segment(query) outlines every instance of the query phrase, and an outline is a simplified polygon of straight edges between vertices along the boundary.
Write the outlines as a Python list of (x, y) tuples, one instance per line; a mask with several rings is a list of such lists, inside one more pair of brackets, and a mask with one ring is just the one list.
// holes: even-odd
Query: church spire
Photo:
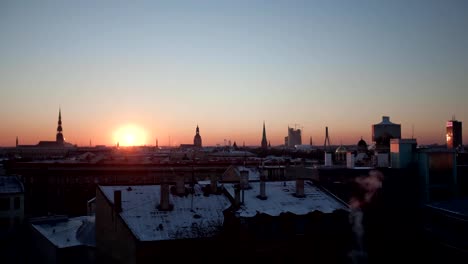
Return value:
[(266, 135), (265, 121), (264, 123), (263, 121), (263, 132), (262, 136), (261, 147), (264, 149), (266, 149), (268, 146)]
[(61, 109), (59, 106), (58, 126), (57, 129), (56, 142), (62, 144), (64, 143), (64, 138), (62, 133), (63, 131), (61, 117)]
[(198, 124), (197, 123), (196, 131), (196, 135), (194, 137), (194, 146), (196, 147), (200, 147), (201, 149), (202, 145), (202, 141), (200, 133)]

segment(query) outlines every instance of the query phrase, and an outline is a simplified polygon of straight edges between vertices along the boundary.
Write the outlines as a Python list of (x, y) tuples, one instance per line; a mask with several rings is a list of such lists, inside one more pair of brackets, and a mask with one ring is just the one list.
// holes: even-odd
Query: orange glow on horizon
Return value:
[(129, 124), (130, 125), (125, 125), (117, 129), (114, 133), (114, 134), (113, 138), (115, 143), (119, 143), (119, 146), (138, 146), (145, 145), (146, 143), (147, 138), (147, 134), (145, 130), (144, 129), (140, 127), (135, 125)]

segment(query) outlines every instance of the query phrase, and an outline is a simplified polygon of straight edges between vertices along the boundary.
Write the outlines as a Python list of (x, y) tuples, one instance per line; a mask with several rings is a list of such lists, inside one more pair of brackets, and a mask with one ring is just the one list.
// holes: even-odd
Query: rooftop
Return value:
[(6, 194), (23, 193), (24, 189), (22, 184), (17, 177), (13, 176), (0, 176), (0, 194)]
[[(244, 191), (244, 203), (237, 212), (243, 217), (252, 217), (259, 213), (263, 213), (272, 216), (277, 216), (283, 213), (292, 213), (298, 215), (304, 215), (315, 211), (319, 211), (325, 213), (331, 213), (336, 210), (342, 209), (347, 210), (346, 206), (333, 197), (329, 195), (316, 186), (310, 181), (305, 181), (304, 186), (304, 191), (305, 197), (299, 198), (294, 195), (296, 191), (296, 181), (282, 181), (280, 182), (266, 182), (266, 190), (267, 200), (262, 200), (256, 197), (260, 194), (259, 183), (250, 183), (252, 188)], [(234, 197), (234, 184), (224, 184), (225, 188), (232, 197)]]
[(426, 205), (426, 206), (452, 214), (465, 217), (466, 218), (468, 218), (468, 199), (453, 199), (451, 200), (441, 201), (437, 202), (433, 202)]
[(396, 124), (391, 122), (390, 119), (391, 118), (387, 116), (383, 116), (382, 119), (382, 121), (376, 125), (396, 125)]
[(50, 217), (32, 220), (32, 226), (58, 248), (62, 248), (85, 245), (88, 246), (95, 246), (95, 216), (82, 216), (80, 217), (71, 218), (63, 217)]
[(194, 187), (194, 195), (189, 195), (181, 197), (175, 195), (169, 194), (169, 199), (173, 207), (173, 211), (161, 211), (157, 209), (160, 199), (160, 185), (132, 186), (100, 186), (100, 188), (110, 202), (114, 203), (113, 191), (122, 190), (122, 211), (120, 215), (137, 239), (141, 241), (149, 241), (183, 239), (205, 237), (211, 236), (217, 234), (223, 223), (223, 210), (227, 208), (230, 204), (226, 196), (222, 195), (214, 195), (204, 196), (201, 185), (197, 184)]

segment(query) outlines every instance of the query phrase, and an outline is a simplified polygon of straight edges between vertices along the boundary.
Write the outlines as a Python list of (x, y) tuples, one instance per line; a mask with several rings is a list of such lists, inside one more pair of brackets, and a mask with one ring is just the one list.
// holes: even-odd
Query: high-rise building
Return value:
[(301, 133), (301, 129), (296, 129), (288, 127), (288, 135), (289, 136), (285, 137), (285, 145), (289, 147), (293, 147), (297, 145), (301, 145), (302, 144)]
[(462, 138), (462, 122), (452, 119), (452, 120), (446, 122), (446, 132), (447, 148), (451, 149), (456, 148), (463, 145)]
[(261, 146), (263, 149), (267, 149), (268, 147), (267, 139), (266, 137), (266, 133), (265, 122), (263, 122), (263, 132), (262, 137)]
[(384, 115), (381, 122), (372, 126), (372, 141), (376, 143), (377, 149), (389, 151), (390, 147), (390, 139), (401, 139), (401, 125), (390, 122), (390, 117)]
[(197, 147), (202, 147), (202, 140), (199, 132), (199, 128), (197, 124), (196, 131), (196, 135), (194, 137), (194, 146)]

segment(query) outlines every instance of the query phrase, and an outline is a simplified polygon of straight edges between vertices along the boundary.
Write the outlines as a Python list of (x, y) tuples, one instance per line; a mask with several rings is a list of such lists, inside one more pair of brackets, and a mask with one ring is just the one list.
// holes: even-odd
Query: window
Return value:
[(0, 211), (6, 211), (10, 210), (10, 199), (8, 198), (0, 198)]
[(14, 202), (14, 209), (20, 209), (20, 197), (15, 197)]

